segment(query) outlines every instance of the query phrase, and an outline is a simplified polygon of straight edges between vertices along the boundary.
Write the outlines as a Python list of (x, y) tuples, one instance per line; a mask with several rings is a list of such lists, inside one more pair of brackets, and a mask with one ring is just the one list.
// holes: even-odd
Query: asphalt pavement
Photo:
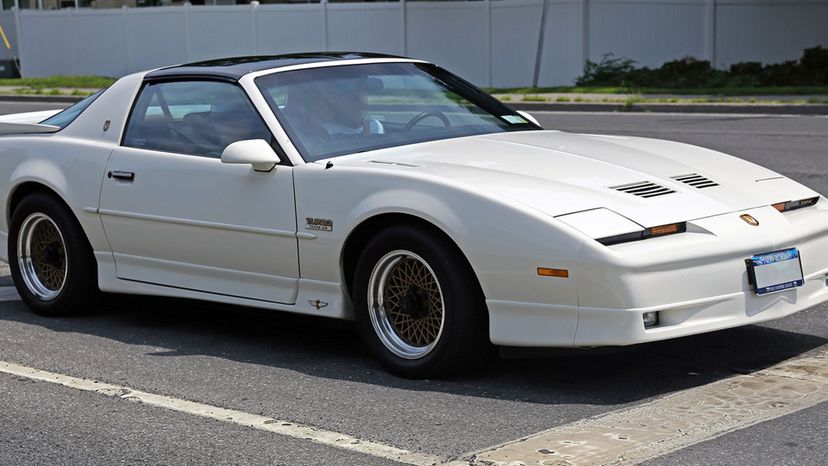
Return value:
[[(820, 306), (782, 320), (681, 339), (626, 348), (508, 353), (479, 374), (458, 379), (415, 381), (400, 379), (383, 372), (362, 347), (351, 323), (195, 302), (127, 296), (107, 296), (77, 318), (49, 319), (33, 315), (17, 300), (0, 302), (0, 360), (42, 370), (119, 385), (171, 397), (280, 419), (449, 460), (549, 429), (643, 404), (772, 366), (790, 359), (823, 354), (828, 348), (828, 305)], [(360, 465), (394, 463), (387, 459), (188, 414), (0, 372), (0, 464), (218, 464), (241, 463)], [(706, 146), (758, 162), (828, 194), (828, 118), (700, 115), (572, 114), (537, 113), (545, 127), (569, 131), (658, 137)], [(828, 455), (825, 434), (828, 406), (824, 403), (695, 444), (652, 460), (651, 464), (820, 464)], [(0, 114), (56, 108), (54, 104), (43, 105), (0, 103)], [(8, 277), (0, 277), (0, 287), (9, 285)]]

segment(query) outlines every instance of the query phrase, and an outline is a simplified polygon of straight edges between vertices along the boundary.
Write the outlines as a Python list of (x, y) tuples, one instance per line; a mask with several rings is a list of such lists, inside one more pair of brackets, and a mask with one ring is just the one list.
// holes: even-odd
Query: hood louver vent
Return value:
[(673, 179), (683, 183), (694, 187), (700, 189), (712, 187), (719, 186), (719, 184), (701, 175), (693, 173), (691, 174), (673, 177)]
[(676, 191), (649, 181), (648, 181), (613, 187), (611, 189), (645, 198), (655, 197), (675, 193)]

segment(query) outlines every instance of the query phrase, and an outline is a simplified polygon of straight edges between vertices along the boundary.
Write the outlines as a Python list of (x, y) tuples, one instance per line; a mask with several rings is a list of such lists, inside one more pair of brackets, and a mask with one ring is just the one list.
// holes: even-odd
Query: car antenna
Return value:
[(328, 161), (325, 166), (325, 168), (326, 170), (331, 168), (333, 167), (333, 163), (330, 161)]

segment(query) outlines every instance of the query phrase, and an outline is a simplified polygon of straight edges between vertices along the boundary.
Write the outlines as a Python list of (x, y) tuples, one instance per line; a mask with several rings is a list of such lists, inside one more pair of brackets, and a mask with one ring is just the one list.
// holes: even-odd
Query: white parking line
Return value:
[(465, 455), (463, 461), (455, 461), (452, 465), (573, 465), (636, 464), (741, 429), (805, 409), (828, 400), (828, 350), (818, 355), (788, 361), (753, 374), (734, 377), (666, 396), (652, 402), (578, 421), (473, 454)]
[(126, 387), (44, 371), (8, 362), (0, 361), (0, 372), (24, 378), (56, 384), (79, 390), (96, 393), (122, 400), (135, 401), (147, 405), (239, 425), (321, 444), (412, 465), (422, 466), (440, 463), (442, 459), (435, 456), (408, 451), (391, 446), (356, 438), (349, 435), (278, 419), (176, 398), (141, 391)]

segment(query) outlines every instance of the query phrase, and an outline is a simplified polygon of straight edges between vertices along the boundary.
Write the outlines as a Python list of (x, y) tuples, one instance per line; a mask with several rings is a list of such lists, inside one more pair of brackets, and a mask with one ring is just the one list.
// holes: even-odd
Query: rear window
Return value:
[(73, 121), (98, 97), (103, 93), (105, 89), (102, 89), (58, 113), (40, 122), (40, 124), (55, 126), (59, 127), (62, 129), (69, 125)]

